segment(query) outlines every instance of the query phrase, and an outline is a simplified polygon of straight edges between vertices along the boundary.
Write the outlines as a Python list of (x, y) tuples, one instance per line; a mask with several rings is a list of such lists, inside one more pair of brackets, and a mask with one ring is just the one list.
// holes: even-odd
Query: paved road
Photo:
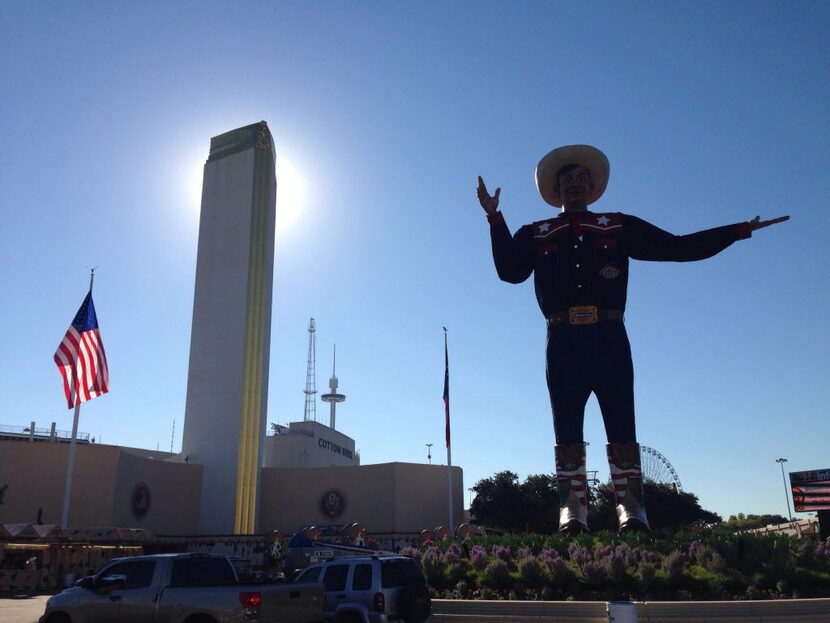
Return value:
[(12, 598), (0, 598), (0, 623), (37, 623), (38, 618), (42, 615), (45, 609), (45, 605), (49, 595), (41, 595), (43, 596)]

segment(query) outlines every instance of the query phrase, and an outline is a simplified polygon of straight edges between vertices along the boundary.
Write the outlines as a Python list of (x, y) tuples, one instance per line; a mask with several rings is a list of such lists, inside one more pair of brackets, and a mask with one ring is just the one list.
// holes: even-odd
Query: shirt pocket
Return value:
[(593, 241), (594, 257), (597, 264), (603, 265), (616, 264), (620, 258), (620, 252), (619, 243), (616, 238), (598, 238)]
[(536, 255), (535, 268), (538, 270), (551, 270), (557, 268), (559, 265), (559, 255), (558, 244), (554, 242), (550, 243), (537, 244), (535, 251)]

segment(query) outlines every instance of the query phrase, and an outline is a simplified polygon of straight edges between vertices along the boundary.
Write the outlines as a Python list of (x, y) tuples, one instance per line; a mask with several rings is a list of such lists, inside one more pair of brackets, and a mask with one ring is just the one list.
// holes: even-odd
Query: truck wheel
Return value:
[(71, 620), (69, 616), (63, 613), (56, 613), (49, 616), (46, 623), (71, 623)]
[(346, 613), (342, 613), (337, 615), (336, 623), (362, 623), (362, 619), (358, 613), (352, 612), (348, 612)]
[(422, 623), (431, 615), (431, 600), (428, 590), (425, 585), (413, 583), (404, 587), (399, 596), (399, 612), (405, 623)]
[(195, 615), (186, 619), (184, 623), (218, 623), (212, 617), (205, 615)]

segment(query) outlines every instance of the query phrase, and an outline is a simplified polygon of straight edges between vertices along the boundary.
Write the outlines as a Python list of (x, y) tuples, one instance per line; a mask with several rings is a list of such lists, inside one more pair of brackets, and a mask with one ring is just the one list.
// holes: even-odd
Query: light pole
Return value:
[(789, 520), (792, 522), (792, 515), (790, 509), (789, 501), (789, 497), (787, 492), (787, 488), (786, 479), (784, 473), (784, 464), (788, 460), (785, 458), (779, 458), (775, 461), (780, 464), (781, 468), (782, 476), (782, 480), (784, 484), (785, 496), (787, 507)]
[(430, 466), (431, 464), (431, 447), (435, 444), (431, 443), (428, 443), (424, 445), (426, 445), (428, 450), (428, 459)]

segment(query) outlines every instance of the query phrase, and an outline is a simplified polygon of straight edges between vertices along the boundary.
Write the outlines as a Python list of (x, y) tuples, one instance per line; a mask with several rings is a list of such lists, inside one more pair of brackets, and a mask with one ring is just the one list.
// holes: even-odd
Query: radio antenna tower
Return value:
[(345, 401), (345, 395), (338, 393), (338, 380), (336, 376), (336, 344), (334, 348), (333, 371), (329, 383), (330, 393), (324, 394), (320, 397), (322, 401), (330, 403), (330, 420), (329, 427), (335, 430), (336, 404)]
[(316, 403), (315, 396), (317, 392), (316, 387), (316, 327), (314, 318), (310, 318), (308, 330), (309, 338), (306, 387), (304, 391), (305, 395), (305, 400), (304, 421), (316, 421)]

